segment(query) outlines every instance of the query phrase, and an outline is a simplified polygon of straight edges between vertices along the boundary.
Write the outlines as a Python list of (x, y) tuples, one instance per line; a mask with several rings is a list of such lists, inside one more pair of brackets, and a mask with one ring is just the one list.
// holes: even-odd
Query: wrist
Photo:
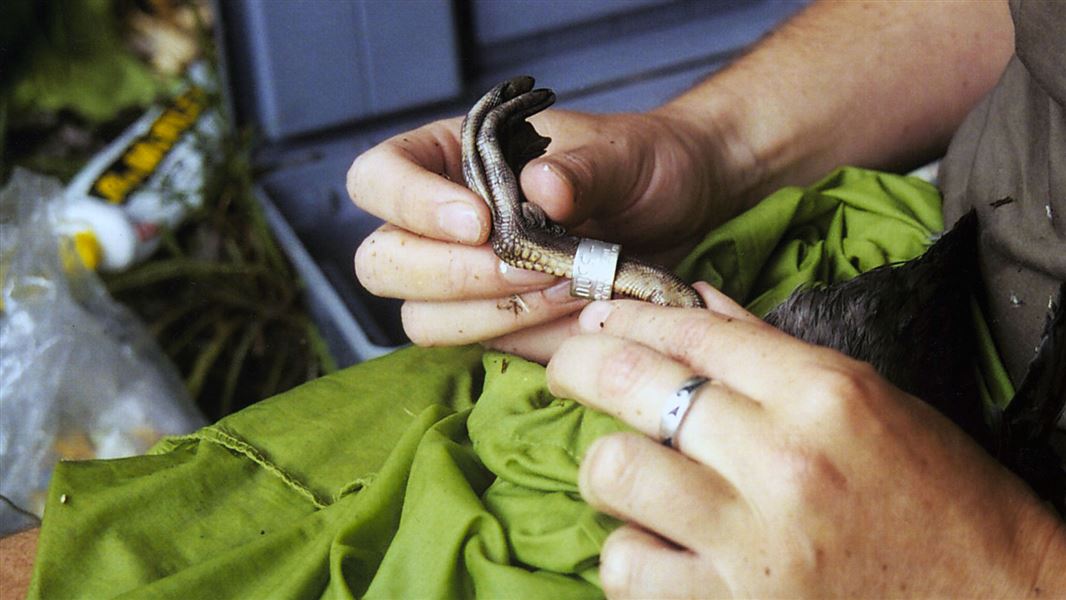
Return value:
[(1045, 511), (1043, 512), (1051, 522), (1045, 525), (1051, 531), (1047, 534), (1046, 541), (1036, 536), (1037, 543), (1033, 545), (1035, 573), (1029, 582), (1024, 582), (1029, 586), (1021, 591), (1028, 597), (1061, 597), (1066, 594), (1066, 523)]
[[(692, 92), (681, 96), (660, 107), (656, 112), (681, 121), (695, 136), (704, 156), (720, 161), (727, 178), (727, 192), (736, 199), (738, 210), (744, 210), (785, 185), (807, 185), (825, 173), (823, 145), (833, 143), (824, 136), (808, 134), (813, 127), (808, 121), (812, 115), (789, 113), (788, 107), (776, 102), (760, 100), (773, 93), (773, 89), (762, 90), (742, 65), (734, 65), (705, 82)], [(742, 95), (737, 89), (750, 90)]]
[(757, 145), (748, 125), (743, 103), (728, 90), (723, 89), (708, 93), (708, 87), (715, 87), (711, 81), (702, 85), (698, 97), (686, 94), (655, 109), (650, 113), (665, 121), (670, 129), (685, 139), (701, 168), (714, 173), (714, 189), (708, 192), (718, 202), (724, 203), (723, 210), (727, 219), (750, 207), (765, 195), (771, 177), (769, 156), (774, 152), (761, 144)]

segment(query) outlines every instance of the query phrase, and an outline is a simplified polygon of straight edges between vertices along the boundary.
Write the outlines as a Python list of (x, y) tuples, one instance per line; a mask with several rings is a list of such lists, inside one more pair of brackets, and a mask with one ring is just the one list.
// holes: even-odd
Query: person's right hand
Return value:
[[(600, 558), (600, 580), (607, 597), (880, 598), (1066, 597), (1066, 523), (1028, 487), (933, 407), (893, 386), (870, 366), (831, 349), (796, 340), (759, 319), (706, 283), (695, 284), (708, 308), (669, 309), (635, 301), (595, 302), (581, 313), (581, 333), (563, 343), (546, 368), (549, 391), (623, 420), (637, 431), (602, 436), (583, 455), (578, 479), (581, 496), (596, 509), (628, 522), (605, 539)], [(663, 411), (675, 406), (677, 389), (696, 375), (705, 380), (670, 437), (672, 449), (661, 444)]]
[[(356, 205), (388, 222), (362, 242), (355, 256), (356, 273), (364, 288), (377, 295), (405, 299), (401, 315), (406, 333), (418, 345), (447, 345), (479, 342), (543, 362), (575, 328), (575, 314), (586, 302), (569, 296), (569, 280), (504, 266), (487, 244), (492, 219), (485, 202), (462, 184), (459, 118), (435, 122), (385, 141), (356, 158), (348, 174), (348, 190)], [(706, 231), (735, 213), (735, 201), (730, 193), (738, 176), (726, 142), (708, 141), (697, 128), (668, 113), (595, 115), (549, 110), (531, 119), (538, 132), (553, 139), (546, 156), (530, 163), (519, 176), (525, 196), (545, 210), (549, 217), (578, 235), (621, 243), (629, 251), (669, 266), (688, 252)]]

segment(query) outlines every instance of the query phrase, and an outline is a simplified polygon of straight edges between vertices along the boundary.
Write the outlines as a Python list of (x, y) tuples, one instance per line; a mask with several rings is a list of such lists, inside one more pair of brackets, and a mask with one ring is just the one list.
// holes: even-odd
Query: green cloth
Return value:
[[(408, 348), (321, 379), (258, 404), (191, 435), (165, 440), (148, 456), (117, 460), (61, 463), (55, 471), (41, 534), (31, 598), (105, 597), (384, 598), (460, 597), (559, 598), (602, 596), (597, 583), (598, 551), (616, 521), (592, 510), (581, 500), (575, 483), (579, 462), (588, 446), (601, 435), (626, 429), (625, 424), (547, 392), (543, 367), (512, 356), (464, 347), (440, 349)], [(803, 282), (843, 280), (872, 267), (916, 257), (942, 227), (939, 196), (933, 186), (912, 178), (843, 168), (808, 190), (786, 188), (709, 235), (680, 267), (685, 276), (710, 281), (758, 312), (766, 311)]]

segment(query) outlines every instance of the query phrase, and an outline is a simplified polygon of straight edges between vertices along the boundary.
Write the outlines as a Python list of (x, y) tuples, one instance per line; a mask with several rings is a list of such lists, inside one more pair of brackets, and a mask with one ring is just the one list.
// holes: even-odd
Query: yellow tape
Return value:
[(82, 268), (95, 270), (101, 261), (103, 252), (100, 244), (94, 233), (90, 231), (80, 231), (69, 237), (60, 238), (59, 257), (62, 268), (68, 274), (73, 273)]
[(122, 203), (152, 175), (155, 170), (185, 132), (192, 128), (206, 104), (206, 93), (198, 87), (192, 87), (172, 101), (154, 121), (147, 132), (135, 138), (122, 155), (111, 164), (94, 182), (90, 188), (91, 193), (114, 204)]
[(90, 231), (77, 232), (73, 237), (74, 251), (86, 268), (90, 270), (96, 270), (102, 259), (102, 248), (96, 236)]

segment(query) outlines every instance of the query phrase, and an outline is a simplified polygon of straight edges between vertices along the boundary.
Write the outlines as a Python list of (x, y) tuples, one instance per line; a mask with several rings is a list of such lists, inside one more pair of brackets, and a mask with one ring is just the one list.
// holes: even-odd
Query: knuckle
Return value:
[(571, 151), (558, 154), (552, 158), (564, 163), (565, 167), (577, 176), (579, 181), (589, 181), (596, 175), (597, 171), (591, 159), (583, 152), (575, 152)]
[(852, 364), (821, 368), (814, 373), (808, 384), (807, 393), (809, 401), (829, 412), (848, 411), (862, 405), (874, 395), (876, 384), (878, 380), (876, 372), (868, 364), (856, 362)]
[(424, 200), (413, 186), (404, 184), (398, 191), (388, 206), (386, 220), (399, 227), (417, 233), (425, 233), (424, 228), (418, 224), (429, 218), (427, 211), (420, 206)]
[(456, 256), (454, 251), (448, 249), (447, 253), (446, 272), (444, 279), (444, 284), (448, 293), (465, 293), (469, 288), (472, 281), (472, 275), (469, 263)]
[(817, 382), (808, 394), (807, 405), (814, 419), (812, 424), (836, 436), (861, 437), (879, 436), (884, 433), (886, 425), (883, 407), (880, 403), (884, 397), (884, 381), (871, 365), (857, 361), (850, 362), (819, 373)]
[(623, 434), (609, 436), (598, 443), (586, 457), (583, 466), (587, 473), (587, 482), (591, 489), (594, 498), (613, 498), (616, 502), (629, 496), (629, 491), (636, 487), (640, 469), (634, 465), (640, 452), (636, 435)]
[(461, 173), (462, 169), (461, 144), (459, 138), (459, 130), (461, 122), (454, 119), (434, 122), (428, 131), (429, 138), (441, 154), (441, 167), (442, 175), (447, 176), (448, 172)]
[(809, 506), (822, 506), (826, 499), (846, 492), (848, 488), (848, 479), (827, 453), (819, 449), (798, 445), (792, 445), (779, 448), (774, 452), (774, 462), (782, 489), (778, 490), (777, 496), (783, 504), (793, 510), (804, 514)]
[(685, 317), (679, 322), (675, 337), (675, 349), (682, 356), (692, 359), (698, 359), (707, 353), (709, 322), (704, 315), (697, 314)]
[(653, 375), (653, 354), (643, 347), (632, 343), (622, 343), (618, 348), (611, 352), (609, 357), (601, 363), (597, 384), (600, 396), (604, 398), (623, 396), (638, 388)]

